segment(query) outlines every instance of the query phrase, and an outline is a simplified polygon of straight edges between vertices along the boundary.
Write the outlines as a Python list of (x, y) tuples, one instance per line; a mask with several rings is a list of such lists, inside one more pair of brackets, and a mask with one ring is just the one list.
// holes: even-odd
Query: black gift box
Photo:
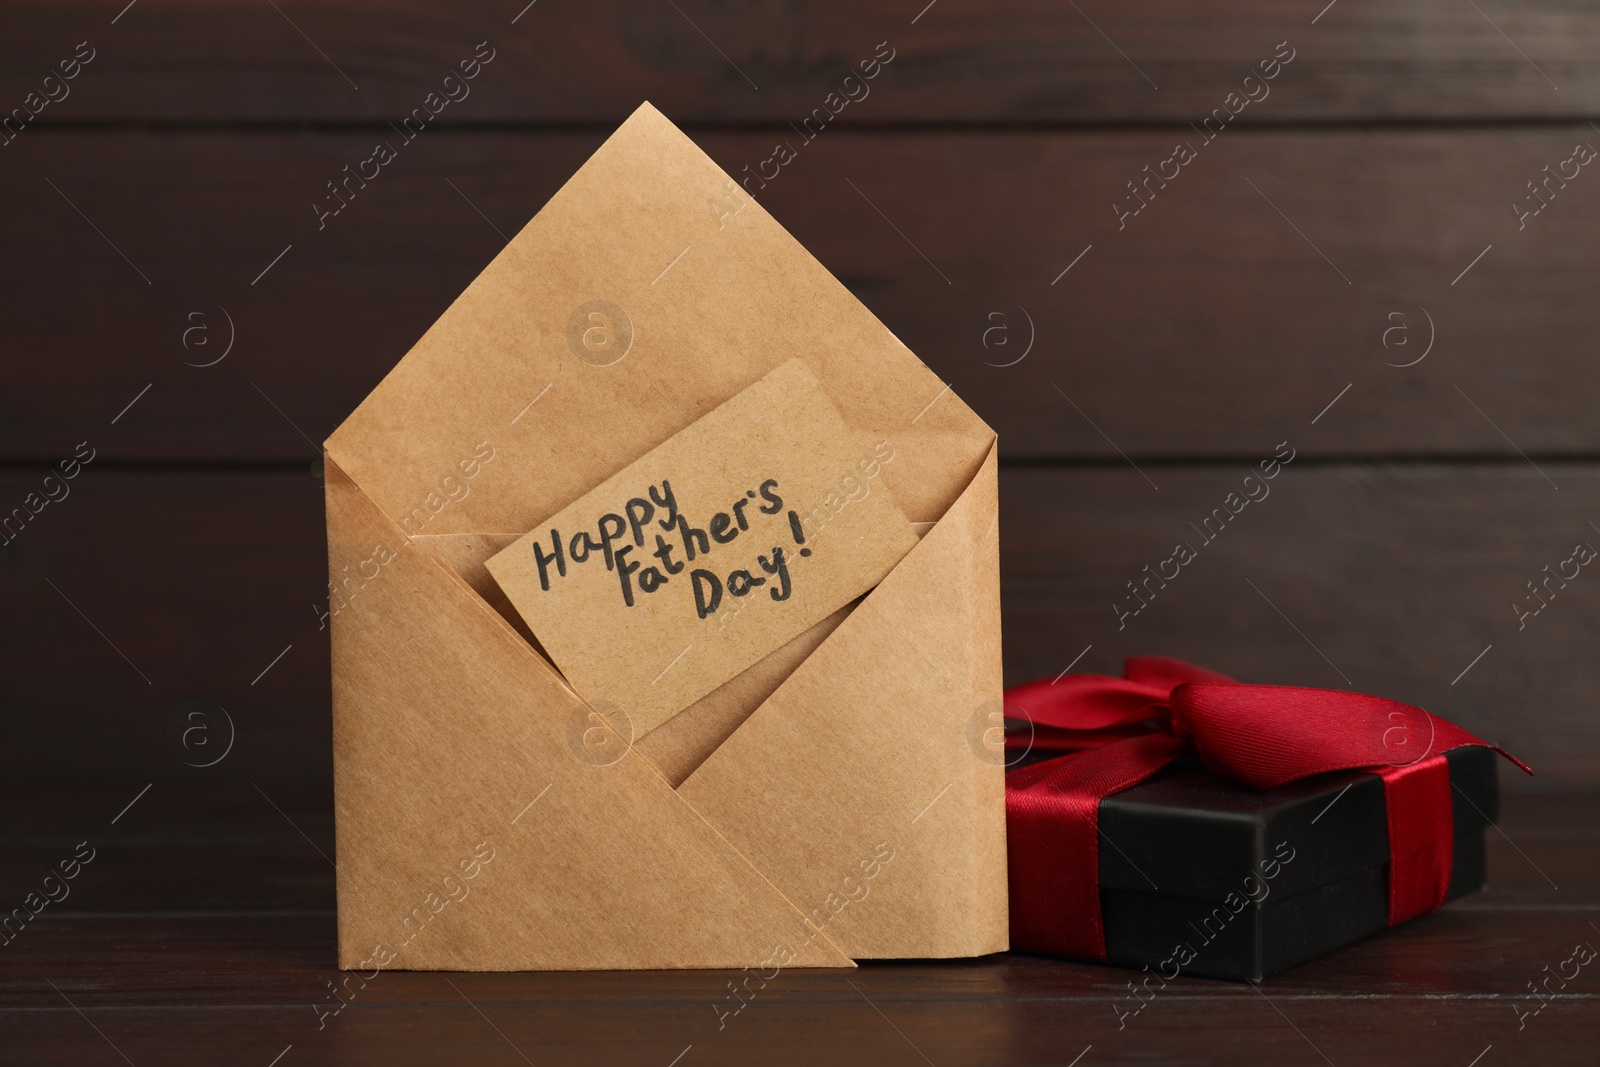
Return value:
[[(1323, 774), (1262, 793), (1217, 775), (1189, 756), (1138, 785), (1100, 801), (1099, 880), (1108, 962), (1149, 970), (1170, 979), (1176, 970), (1184, 974), (1256, 981), (1386, 928), (1388, 848), (1384, 787), (1377, 775), (1352, 772)], [(1474, 745), (1447, 754), (1453, 788), (1454, 862), (1448, 897), (1452, 900), (1485, 887), (1485, 832), (1498, 814), (1497, 755)]]

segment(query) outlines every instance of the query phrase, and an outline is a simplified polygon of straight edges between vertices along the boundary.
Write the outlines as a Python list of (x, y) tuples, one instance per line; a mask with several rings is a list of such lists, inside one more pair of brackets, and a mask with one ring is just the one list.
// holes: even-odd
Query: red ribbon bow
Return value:
[(1175, 659), (1136, 656), (1127, 660), (1124, 678), (1082, 673), (1018, 686), (1005, 694), (1006, 715), (1028, 719), (1033, 735), (1007, 738), (1007, 746), (1062, 754), (1007, 774), (1006, 792), (1012, 946), (1019, 949), (1103, 961), (1106, 957), (1098, 878), (1098, 810), (1100, 799), (1146, 780), (1191, 746), (1210, 769), (1260, 791), (1319, 773), (1361, 769), (1377, 774), (1384, 782), (1390, 852), (1388, 925), (1432, 911), (1445, 901), (1453, 863), (1453, 819), (1449, 771), (1443, 753), (1468, 744), (1489, 747), (1531, 774), (1532, 770), (1509, 753), (1424, 710), (1380, 697), (1332, 690), (1245, 684)]

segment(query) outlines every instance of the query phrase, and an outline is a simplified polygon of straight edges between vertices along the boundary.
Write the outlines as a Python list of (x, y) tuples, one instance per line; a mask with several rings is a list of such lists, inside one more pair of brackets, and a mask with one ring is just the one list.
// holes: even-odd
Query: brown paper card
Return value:
[[(330, 575), (343, 597), (331, 624), (340, 963), (367, 971), (373, 944), (389, 944), (396, 966), (470, 969), (749, 966), (794, 954), (790, 966), (847, 966), (847, 955), (965, 956), (1006, 948), (1003, 764), (979, 742), (1001, 695), (993, 432), (751, 197), (655, 109), (641, 106), (480, 274), (327, 442)], [(559, 674), (489, 578), (487, 559), (796, 356), (804, 360), (873, 464), (860, 483), (889, 491), (922, 539), (865, 597), (775, 650), (630, 747)], [(446, 873), (457, 879), (479, 843), (496, 850), (463, 899), (432, 912)], [(470, 481), (470, 493), (438, 494), (445, 475)], [(375, 577), (368, 563), (379, 540), (388, 547)], [(604, 759), (575, 738), (601, 738)]]
[(823, 503), (870, 461), (804, 361), (790, 360), (620, 472), (488, 561), (487, 568), (567, 679), (592, 703), (624, 714), (637, 735), (647, 733), (877, 584), (917, 541), (914, 532), (887, 490), (870, 491), (832, 511)]

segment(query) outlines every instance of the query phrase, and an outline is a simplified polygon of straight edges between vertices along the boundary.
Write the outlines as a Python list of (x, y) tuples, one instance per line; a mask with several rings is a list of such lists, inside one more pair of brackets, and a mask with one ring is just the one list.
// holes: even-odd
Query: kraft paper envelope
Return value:
[[(492, 970), (717, 967), (851, 966), (856, 958), (974, 956), (1008, 947), (1002, 760), (997, 745), (1001, 690), (995, 434), (744, 191), (655, 109), (642, 105), (472, 283), (325, 445), (332, 640), (339, 959), (343, 968)], [(803, 359), (853, 434), (860, 458), (825, 509), (886, 487), (920, 538), (877, 586), (645, 734), (609, 719), (564, 680), (489, 575), (485, 561), (788, 360)]]

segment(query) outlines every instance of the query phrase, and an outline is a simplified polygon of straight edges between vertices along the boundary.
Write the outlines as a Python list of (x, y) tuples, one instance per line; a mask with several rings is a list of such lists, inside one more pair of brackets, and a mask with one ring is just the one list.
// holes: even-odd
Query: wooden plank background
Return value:
[[(1589, 650), (1600, 607), (1600, 580), (1580, 574), (1520, 630), (1513, 605), (1583, 540), (1600, 544), (1595, 278), (1600, 182), (1587, 168), (1542, 190), (1549, 204), (1521, 222), (1512, 206), (1582, 143), (1600, 144), (1600, 74), (1591, 59), (1600, 12), (1579, 2), (1222, 4), (862, 3), (500, 4), (17, 3), (0, 15), (0, 106), (18, 106), (85, 39), (96, 52), (70, 88), (0, 149), (7, 380), (0, 394), (0, 514), (15, 506), (84, 441), (96, 459), (0, 552), (0, 703), (10, 730), (0, 767), (8, 782), (249, 783), (325, 795), (329, 773), (327, 643), (313, 606), (324, 598), (318, 443), (630, 109), (649, 97), (734, 174), (755, 166), (882, 41), (895, 51), (870, 88), (755, 196), (1001, 433), (1006, 664), (1012, 683), (1066, 668), (1115, 670), (1124, 654), (1165, 651), (1256, 681), (1346, 686), (1420, 703), (1514, 749), (1540, 771), (1508, 789), (1595, 787), (1599, 671)], [(497, 51), (472, 88), (323, 230), (310, 209), (320, 192), (486, 39)], [(1205, 516), (1284, 440), (1297, 458), (1182, 574), (1121, 628), (1113, 604)], [(1283, 42), (1295, 57), (1213, 142), (1192, 130)], [(1182, 140), (1200, 151), (1137, 215), (1119, 220), (1114, 206)]]
[(619, 121), (646, 96), (678, 121), (777, 124), (806, 114), (879, 41), (888, 40), (897, 57), (870, 114), (847, 114), (850, 122), (1122, 124), (1154, 120), (1196, 120), (1285, 39), (1298, 51), (1293, 73), (1271, 96), (1277, 121), (1446, 121), (1594, 116), (1600, 81), (1591, 56), (1600, 13), (1581, 0), (1512, 0), (1474, 8), (1451, 0), (1296, 2), (1229, 0), (1206, 6), (1175, 0), (1065, 5), (1049, 0), (1000, 0), (980, 5), (921, 0), (756, 0), (690, 0), (663, 6), (603, 0), (582, 5), (351, 0), (273, 6), (223, 0), (146, 3), (110, 25), (121, 5), (72, 0), (13, 4), (0, 21), (0, 99), (18, 98), (85, 37), (99, 52), (80, 96), (68, 104), (77, 120), (296, 124), (308, 120), (387, 121), (408, 110), (480, 40), (488, 40), (503, 60), (454, 122), (564, 124)]

